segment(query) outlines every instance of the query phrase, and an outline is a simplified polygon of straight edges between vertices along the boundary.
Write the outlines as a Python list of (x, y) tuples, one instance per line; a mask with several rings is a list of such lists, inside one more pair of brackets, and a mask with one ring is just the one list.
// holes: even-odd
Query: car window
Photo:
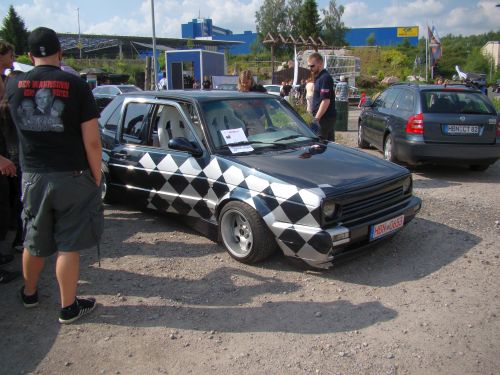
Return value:
[(495, 110), (492, 105), (485, 96), (481, 93), (462, 91), (448, 90), (450, 91), (440, 90), (422, 91), (422, 103), (424, 113), (450, 113), (473, 114), (495, 114)]
[(122, 93), (132, 92), (136, 91), (140, 91), (140, 89), (138, 87), (134, 86), (120, 86), (120, 89)]
[(401, 90), (401, 93), (396, 100), (393, 106), (393, 108), (399, 111), (408, 112), (413, 112), (415, 96), (414, 95), (411, 91), (407, 90)]
[(151, 105), (146, 103), (129, 103), (125, 110), (125, 118), (123, 123), (122, 136), (122, 140), (126, 143), (143, 144), (147, 136), (148, 115), (151, 109)]
[(395, 89), (389, 89), (387, 92), (387, 94), (384, 99), (383, 106), (381, 107), (391, 109), (395, 101), (399, 94), (400, 94), (401, 90)]
[(155, 111), (155, 113), (151, 135), (151, 145), (155, 147), (160, 147), (164, 149), (169, 149), (168, 144), (170, 139), (181, 137), (185, 138), (194, 145), (197, 145), (197, 141), (190, 124), (186, 122), (184, 117), (175, 106), (167, 105), (158, 105)]
[(388, 92), (386, 91), (385, 91), (376, 96), (376, 97), (373, 103), (372, 107), (382, 107), (384, 103), (384, 101), (386, 97)]

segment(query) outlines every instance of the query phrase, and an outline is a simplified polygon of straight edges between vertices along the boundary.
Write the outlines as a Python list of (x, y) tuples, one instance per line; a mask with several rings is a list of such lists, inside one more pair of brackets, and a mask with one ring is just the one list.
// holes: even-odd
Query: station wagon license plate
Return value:
[(370, 233), (370, 241), (371, 241), (389, 234), (403, 227), (404, 223), (404, 214), (394, 218), (378, 224), (371, 226)]
[(478, 135), (480, 132), (480, 128), (479, 126), (471, 125), (444, 125), (444, 133), (450, 135)]

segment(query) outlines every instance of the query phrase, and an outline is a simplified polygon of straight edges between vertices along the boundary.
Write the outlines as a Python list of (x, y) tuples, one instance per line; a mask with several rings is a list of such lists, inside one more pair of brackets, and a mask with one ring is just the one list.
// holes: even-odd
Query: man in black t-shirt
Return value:
[(23, 257), (23, 274), (25, 282), (20, 294), (24, 307), (33, 307), (38, 305), (37, 283), (47, 257), (57, 252), (56, 273), (60, 291), (61, 303), (59, 322), (65, 324), (73, 322), (96, 308), (95, 299), (76, 297), (77, 283), (79, 276), (79, 251), (97, 245), (102, 234), (103, 216), (101, 197), (101, 146), (97, 120), (98, 110), (89, 88), (81, 79), (60, 69), (62, 54), (58, 37), (53, 30), (41, 27), (32, 31), (28, 39), (29, 55), (36, 68), (7, 81), (6, 91), (11, 115), (16, 125), (20, 143), (20, 158), (23, 175), (23, 217), (26, 230)]
[(318, 53), (312, 53), (308, 58), (308, 66), (311, 72), (315, 76), (314, 89), (312, 101), (312, 113), (320, 128), (320, 138), (331, 141), (335, 141), (335, 135), (334, 131), (336, 114), (335, 105), (335, 97), (333, 80), (329, 73), (324, 68), (324, 64), (323, 57)]

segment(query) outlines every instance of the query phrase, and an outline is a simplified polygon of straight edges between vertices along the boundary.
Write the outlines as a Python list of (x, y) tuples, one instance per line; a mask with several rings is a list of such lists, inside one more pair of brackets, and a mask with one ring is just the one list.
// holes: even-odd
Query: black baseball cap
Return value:
[(60, 51), (60, 43), (57, 35), (54, 30), (44, 27), (38, 27), (31, 32), (28, 38), (28, 42), (29, 52), (35, 57), (44, 57), (53, 55)]

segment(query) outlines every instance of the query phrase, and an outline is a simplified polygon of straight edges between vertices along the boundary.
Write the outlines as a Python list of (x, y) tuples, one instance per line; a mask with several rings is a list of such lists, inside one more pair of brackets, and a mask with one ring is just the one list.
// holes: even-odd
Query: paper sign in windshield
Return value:
[(221, 133), (227, 145), (229, 145), (229, 148), (232, 153), (250, 152), (254, 150), (252, 146), (248, 145), (230, 146), (232, 144), (240, 143), (245, 142), (249, 142), (242, 128), (236, 128), (234, 129), (229, 129), (221, 130)]

